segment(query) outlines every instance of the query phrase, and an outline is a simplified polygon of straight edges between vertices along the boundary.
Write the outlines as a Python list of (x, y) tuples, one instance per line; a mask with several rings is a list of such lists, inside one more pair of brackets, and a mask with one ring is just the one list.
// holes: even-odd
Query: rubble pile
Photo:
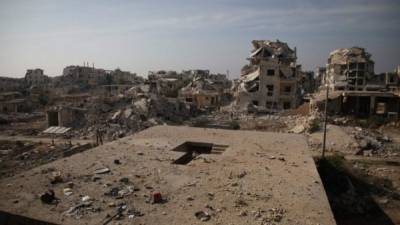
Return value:
[(392, 139), (388, 136), (376, 131), (369, 130), (358, 127), (349, 128), (351, 133), (350, 134), (356, 141), (353, 146), (358, 150), (356, 153), (357, 155), (370, 156), (384, 156), (382, 157), (398, 156), (399, 152), (392, 152), (391, 149)]
[[(76, 145), (67, 142), (63, 143), (50, 144), (38, 143), (27, 141), (0, 141), (0, 178), (12, 176), (19, 172), (31, 169), (40, 165), (45, 164), (64, 157), (70, 154), (83, 151), (92, 147), (90, 144)], [(53, 180), (56, 182), (59, 180), (57, 178)]]

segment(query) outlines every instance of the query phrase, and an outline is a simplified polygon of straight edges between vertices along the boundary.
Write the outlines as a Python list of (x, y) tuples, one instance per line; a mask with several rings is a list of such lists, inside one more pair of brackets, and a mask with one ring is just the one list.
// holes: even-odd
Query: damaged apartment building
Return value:
[(397, 118), (400, 111), (400, 99), (398, 91), (400, 86), (398, 69), (393, 73), (389, 73), (375, 74), (374, 69), (374, 62), (371, 58), (371, 55), (364, 48), (358, 47), (352, 47), (350, 48), (342, 48), (334, 50), (330, 53), (326, 70), (325, 76), (322, 80), (322, 84), (325, 88), (328, 87), (331, 92), (330, 97), (330, 108), (336, 113), (350, 114), (360, 116), (366, 116), (377, 115)]
[(232, 84), (230, 80), (227, 79), (226, 75), (222, 74), (211, 74), (209, 70), (198, 70), (185, 70), (180, 73), (173, 71), (164, 71), (162, 70), (154, 72), (149, 72), (148, 78), (149, 86), (149, 91), (157, 96), (161, 96), (184, 103), (191, 108), (198, 110), (199, 109), (217, 108), (228, 101), (231, 95), (230, 90)]
[(255, 40), (252, 43), (254, 48), (249, 58), (250, 63), (242, 68), (242, 74), (235, 88), (236, 106), (241, 110), (272, 113), (288, 109), (295, 108), (299, 105), (301, 100), (300, 87), (301, 66), (296, 64), (297, 57), (296, 48), (294, 50), (289, 47), (287, 43), (279, 41)]
[(184, 87), (179, 91), (179, 96), (182, 100), (188, 104), (194, 105), (198, 109), (204, 109), (217, 108), (225, 104), (230, 101), (231, 95), (230, 89), (232, 85), (231, 81), (227, 79), (226, 75), (222, 74), (210, 74), (208, 70), (192, 70), (190, 71), (184, 71), (184, 73), (188, 73), (190, 75), (191, 79), (190, 83)]
[(93, 87), (98, 87), (106, 85), (132, 85), (144, 82), (143, 78), (138, 76), (134, 73), (127, 71), (123, 71), (119, 69), (111, 70), (107, 70), (99, 68), (95, 68), (93, 63), (91, 67), (88, 63), (84, 63), (84, 66), (72, 65), (64, 68), (62, 76), (55, 77), (53, 82), (55, 88), (60, 89), (59, 92), (64, 93), (86, 91)]

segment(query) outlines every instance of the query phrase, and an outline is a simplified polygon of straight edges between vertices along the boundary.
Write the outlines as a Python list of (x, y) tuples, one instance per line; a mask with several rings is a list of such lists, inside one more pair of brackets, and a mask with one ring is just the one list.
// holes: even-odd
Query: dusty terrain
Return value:
[[(157, 126), (139, 133), (75, 155), (41, 166), (12, 178), (7, 178), (0, 181), (0, 209), (56, 223), (69, 224), (103, 224), (109, 219), (110, 224), (156, 224), (163, 220), (162, 224), (203, 224), (205, 220), (212, 224), (335, 224), (321, 181), (309, 152), (306, 139), (300, 135), (247, 131), (232, 131), (213, 129), (161, 126)], [(185, 153), (170, 150), (186, 141), (209, 142), (228, 147), (219, 154), (201, 154), (185, 165), (170, 164)], [(51, 204), (45, 204), (38, 197), (49, 189), (53, 189), (58, 200), (52, 199)], [(153, 194), (160, 192), (162, 200), (158, 201)]]

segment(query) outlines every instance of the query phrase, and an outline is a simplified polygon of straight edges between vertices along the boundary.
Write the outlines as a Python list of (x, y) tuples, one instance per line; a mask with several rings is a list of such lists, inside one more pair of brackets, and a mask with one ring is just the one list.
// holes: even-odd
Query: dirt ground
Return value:
[[(78, 147), (78, 143), (87, 144), (83, 141), (78, 142), (74, 141), (69, 142), (68, 140), (54, 139), (54, 146), (51, 138), (39, 138), (15, 136), (6, 136), (0, 135), (0, 179), (13, 176), (20, 173), (64, 157), (65, 152)], [(83, 144), (82, 147), (86, 147)]]
[[(335, 200), (342, 200), (347, 203), (344, 204), (347, 211), (358, 207), (360, 210), (352, 214), (346, 214), (342, 212), (334, 214), (338, 225), (369, 224), (373, 225), (396, 224), (400, 224), (400, 132), (395, 128), (380, 129), (380, 135), (389, 137), (390, 141), (384, 142), (376, 149), (372, 149), (377, 146), (367, 146), (365, 152), (374, 152), (371, 154), (359, 154), (361, 145), (357, 144), (363, 141), (356, 138), (358, 136), (354, 134), (354, 127), (328, 125), (327, 132), (327, 155), (337, 155), (343, 158), (343, 161), (350, 175), (346, 176), (363, 182), (355, 190), (360, 190), (363, 194), (359, 196), (355, 195), (351, 197), (347, 195), (334, 195)], [(314, 156), (321, 157), (322, 141), (323, 131), (319, 131), (314, 133), (307, 135)], [(350, 207), (355, 202), (359, 202), (359, 205)], [(375, 132), (375, 130), (369, 131), (369, 134)], [(338, 184), (330, 184), (330, 186), (334, 186)], [(351, 198), (356, 198), (352, 202)], [(339, 208), (343, 208), (342, 204)], [(355, 129), (360, 131), (360, 128)], [(335, 212), (335, 206), (333, 206)]]
[[(0, 209), (57, 223), (68, 224), (102, 224), (110, 220), (110, 224), (156, 224), (163, 220), (162, 224), (323, 224), (335, 224), (323, 187), (312, 158), (309, 154), (306, 140), (302, 135), (262, 132), (163, 126), (156, 126), (134, 135), (33, 169), (13, 178), (7, 178), (0, 181)], [(172, 163), (185, 156), (185, 152), (173, 151), (173, 149), (186, 141), (214, 143), (210, 154), (205, 153), (196, 156), (185, 165)], [(44, 204), (39, 197), (49, 188), (53, 190), (57, 199), (52, 199), (51, 204)]]

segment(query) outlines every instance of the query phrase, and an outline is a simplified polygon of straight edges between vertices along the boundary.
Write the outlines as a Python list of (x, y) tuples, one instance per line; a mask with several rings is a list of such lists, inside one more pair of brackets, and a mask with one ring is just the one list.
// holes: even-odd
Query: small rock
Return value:
[(129, 183), (129, 178), (125, 177), (124, 177), (119, 180), (119, 181), (126, 184)]
[(54, 202), (56, 199), (54, 191), (50, 189), (50, 190), (47, 191), (40, 196), (41, 201), (46, 204), (50, 204), (54, 203)]
[(246, 210), (244, 210), (240, 212), (239, 215), (240, 216), (247, 216), (248, 214)]
[(92, 201), (91, 197), (87, 195), (83, 197), (82, 197), (81, 201), (84, 203), (87, 203)]
[(68, 187), (66, 188), (73, 188), (74, 187), (74, 183), (72, 182), (68, 182), (66, 186)]
[(108, 168), (103, 168), (95, 170), (95, 174), (103, 174), (111, 172), (110, 171), (110, 169)]
[(92, 178), (93, 183), (94, 182), (101, 179), (101, 177), (97, 175), (94, 175)]
[(61, 175), (61, 172), (57, 171), (55, 172), (53, 172), (50, 181), (51, 184), (55, 184), (63, 182), (63, 179)]
[(195, 213), (195, 217), (201, 221), (205, 222), (206, 221), (210, 220), (211, 218), (211, 217), (207, 212), (201, 211), (199, 211)]
[(70, 188), (65, 188), (63, 191), (63, 192), (65, 196), (69, 196), (73, 194), (72, 189)]

